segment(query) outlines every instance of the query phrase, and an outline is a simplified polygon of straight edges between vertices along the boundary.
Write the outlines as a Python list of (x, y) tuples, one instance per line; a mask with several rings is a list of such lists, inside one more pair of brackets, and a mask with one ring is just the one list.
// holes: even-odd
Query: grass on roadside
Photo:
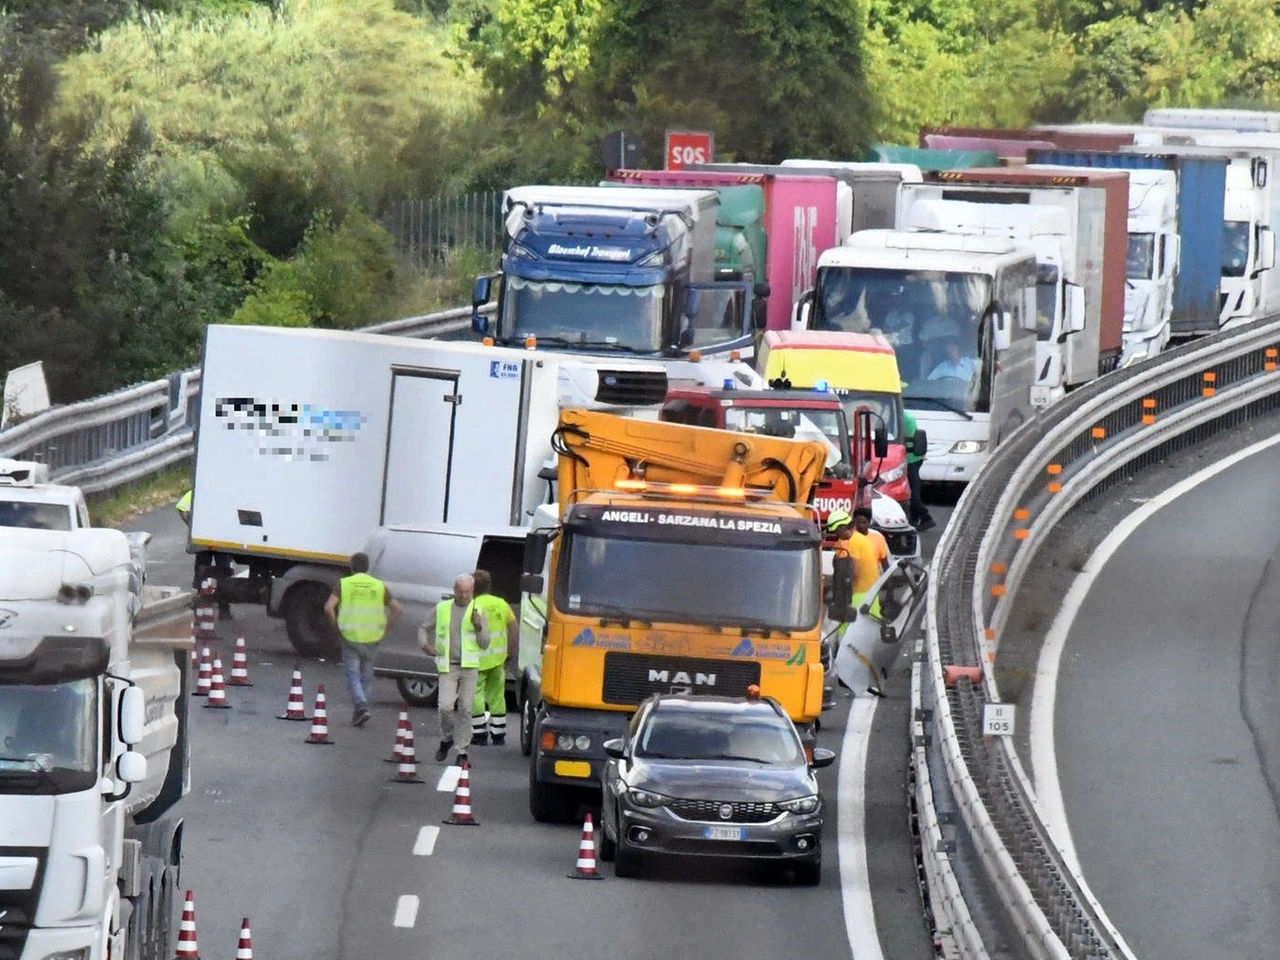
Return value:
[(167, 505), (172, 506), (191, 485), (191, 464), (182, 464), (171, 468), (155, 476), (128, 486), (107, 497), (90, 502), (90, 512), (93, 526), (114, 527), (139, 514), (158, 507)]

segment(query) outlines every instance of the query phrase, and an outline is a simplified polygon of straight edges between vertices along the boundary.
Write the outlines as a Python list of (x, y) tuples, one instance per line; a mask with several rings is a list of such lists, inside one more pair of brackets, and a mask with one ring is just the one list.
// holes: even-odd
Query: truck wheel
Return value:
[(401, 677), (396, 680), (397, 688), (403, 700), (412, 706), (425, 707), (435, 707), (438, 703), (439, 685), (437, 677)]
[(341, 652), (341, 638), (332, 622), (325, 614), (324, 606), (332, 590), (322, 584), (312, 582), (295, 584), (287, 593), (282, 604), (288, 637), (295, 650), (303, 657), (336, 658)]
[(526, 693), (520, 712), (520, 728), (519, 732), (521, 753), (526, 757), (531, 755), (533, 745), (534, 729), (536, 721), (536, 708), (534, 703)]
[(530, 762), (529, 783), (529, 806), (531, 815), (537, 823), (558, 823), (570, 821), (573, 808), (566, 794), (565, 788), (544, 784), (538, 781), (536, 774), (536, 757)]

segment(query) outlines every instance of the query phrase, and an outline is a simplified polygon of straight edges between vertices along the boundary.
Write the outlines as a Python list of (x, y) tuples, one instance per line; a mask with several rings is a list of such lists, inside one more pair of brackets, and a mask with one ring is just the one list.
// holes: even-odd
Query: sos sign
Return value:
[(667, 130), (666, 135), (665, 162), (664, 168), (670, 170), (682, 170), (692, 164), (709, 163), (713, 161), (714, 145), (714, 137), (711, 132), (693, 131), (681, 131)]

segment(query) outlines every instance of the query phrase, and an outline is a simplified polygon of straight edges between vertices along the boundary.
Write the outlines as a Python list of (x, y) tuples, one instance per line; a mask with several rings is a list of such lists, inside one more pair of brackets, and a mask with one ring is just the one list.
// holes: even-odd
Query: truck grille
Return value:
[[(672, 799), (666, 805), (671, 812), (682, 819), (693, 821), (733, 823), (766, 823), (778, 817), (781, 811), (771, 802), (735, 802), (703, 800)], [(720, 808), (726, 804), (732, 808), (732, 815), (728, 818), (721, 817)]]
[(595, 399), (599, 403), (623, 406), (651, 406), (663, 404), (669, 387), (666, 372), (659, 370), (616, 368), (602, 368), (597, 371), (598, 381)]
[(44, 850), (33, 848), (10, 848), (0, 847), (0, 856), (37, 857), (40, 861), (36, 874), (34, 888), (29, 890), (0, 890), (0, 960), (18, 960), (22, 956), (29, 931), (34, 921), (43, 869)]
[(745, 696), (749, 685), (759, 684), (760, 666), (759, 662), (638, 654), (615, 652), (605, 652), (602, 702), (618, 705), (636, 705), (652, 694), (683, 693), (697, 693), (727, 696)]

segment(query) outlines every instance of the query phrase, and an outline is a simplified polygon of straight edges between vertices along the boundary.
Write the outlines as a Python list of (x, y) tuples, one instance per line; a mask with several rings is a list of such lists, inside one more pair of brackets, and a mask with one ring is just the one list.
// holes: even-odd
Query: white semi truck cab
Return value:
[(0, 458), (0, 527), (14, 527), (57, 530), (72, 530), (90, 526), (90, 519), (86, 500), (81, 490), (74, 486), (49, 483), (49, 465), (36, 462)]
[(93, 960), (171, 956), (170, 933), (180, 859), (181, 822), (161, 816), (187, 791), (183, 641), (135, 638), (132, 626), (142, 603), (142, 587), (125, 534), (109, 529), (56, 530), (0, 529), (0, 729), (0, 957), (22, 960)]

